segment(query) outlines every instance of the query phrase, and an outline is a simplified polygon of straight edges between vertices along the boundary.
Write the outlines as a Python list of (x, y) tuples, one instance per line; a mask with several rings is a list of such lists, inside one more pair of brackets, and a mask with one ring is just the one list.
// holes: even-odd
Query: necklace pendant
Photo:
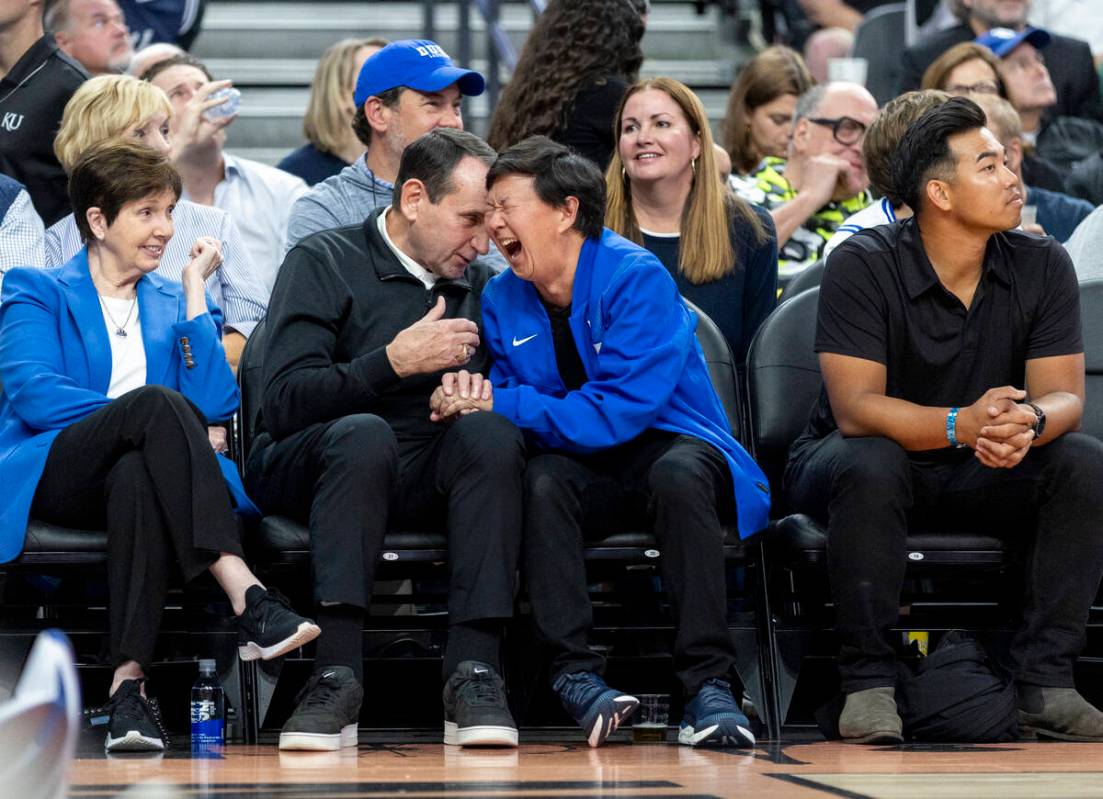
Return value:
[(115, 335), (119, 337), (126, 338), (128, 335), (126, 331), (122, 327), (118, 327), (115, 331)]

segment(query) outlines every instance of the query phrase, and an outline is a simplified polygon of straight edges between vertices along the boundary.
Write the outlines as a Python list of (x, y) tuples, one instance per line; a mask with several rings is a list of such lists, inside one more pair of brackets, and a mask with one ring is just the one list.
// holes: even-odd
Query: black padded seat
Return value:
[[(263, 519), (258, 528), (256, 542), (264, 551), (269, 562), (292, 562), (308, 559), (310, 553), (309, 532), (306, 526), (284, 516), (268, 516)], [(587, 559), (646, 562), (658, 558), (661, 554), (654, 536), (650, 533), (630, 531), (588, 539), (584, 552)], [(427, 562), (442, 561), (447, 558), (447, 539), (444, 534), (432, 532), (390, 531), (385, 536), (381, 558), (387, 562)], [(730, 560), (743, 558), (743, 546), (733, 525), (725, 525), (725, 557)]]
[[(998, 538), (975, 533), (948, 530), (944, 532), (917, 532), (908, 536), (906, 541), (907, 559), (915, 566), (940, 566), (961, 564), (973, 566), (1000, 565), (1005, 561), (1005, 542)], [(769, 552), (789, 563), (802, 561), (807, 564), (818, 564), (826, 561), (827, 528), (806, 514), (792, 514), (777, 521), (772, 528), (769, 541)]]
[[(258, 526), (256, 543), (265, 551), (267, 561), (288, 562), (308, 559), (310, 555), (309, 532), (306, 526), (284, 516), (265, 516)], [(387, 562), (426, 562), (441, 561), (447, 559), (447, 539), (443, 534), (430, 532), (415, 532), (391, 531), (386, 534), (381, 558)]]
[(95, 531), (74, 529), (38, 521), (33, 519), (29, 522), (26, 534), (23, 553), (11, 564), (24, 566), (97, 564), (106, 562), (107, 534), (104, 530)]

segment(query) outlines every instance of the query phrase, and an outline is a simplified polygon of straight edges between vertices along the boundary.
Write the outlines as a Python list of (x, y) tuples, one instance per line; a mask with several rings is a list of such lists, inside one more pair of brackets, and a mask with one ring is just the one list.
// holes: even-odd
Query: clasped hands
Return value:
[(962, 409), (957, 418), (959, 434), (957, 438), (974, 448), (976, 457), (985, 465), (992, 468), (1012, 468), (1022, 461), (1036, 437), (1034, 429), (1036, 415), (1030, 406), (1021, 402), (1026, 399), (1026, 391), (1010, 386), (1004, 386), (989, 390), (971, 406)]
[(448, 422), (477, 411), (490, 411), (493, 407), (493, 390), (491, 382), (480, 373), (462, 370), (456, 373), (447, 373), (443, 375), (441, 385), (436, 388), (430, 398), (431, 422)]

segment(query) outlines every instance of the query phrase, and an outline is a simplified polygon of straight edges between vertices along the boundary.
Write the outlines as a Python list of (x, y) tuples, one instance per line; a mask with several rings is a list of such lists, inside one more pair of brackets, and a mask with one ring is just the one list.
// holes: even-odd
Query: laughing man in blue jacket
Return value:
[(722, 518), (735, 518), (742, 537), (764, 528), (770, 504), (766, 477), (733, 437), (695, 335), (696, 317), (682, 302), (671, 276), (654, 255), (603, 227), (605, 181), (590, 162), (544, 137), (533, 137), (503, 152), (487, 176), (490, 202), (489, 231), (511, 268), (488, 283), (482, 295), (483, 337), (494, 360), (489, 384), (467, 373), (449, 376), (432, 400), (434, 418), (492, 409), (523, 429), (537, 448), (526, 469), (523, 562), (536, 625), (553, 652), (552, 687), (595, 747), (635, 710), (638, 700), (608, 687), (602, 678), (604, 659), (587, 645), (592, 619), (583, 558), (583, 530), (618, 519), (631, 524), (633, 507), (652, 525), (663, 553), (663, 576), (677, 611), (676, 668), (688, 698), (678, 740), (686, 745), (753, 746), (754, 738), (728, 684), (736, 656), (727, 630)]

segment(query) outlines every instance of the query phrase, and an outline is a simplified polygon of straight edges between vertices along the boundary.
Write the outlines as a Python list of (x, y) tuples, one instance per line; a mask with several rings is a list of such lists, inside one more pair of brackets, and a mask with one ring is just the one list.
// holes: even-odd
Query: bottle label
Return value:
[(224, 720), (218, 714), (216, 702), (211, 700), (194, 700), (191, 704), (191, 734), (193, 743), (222, 743), (224, 736)]

